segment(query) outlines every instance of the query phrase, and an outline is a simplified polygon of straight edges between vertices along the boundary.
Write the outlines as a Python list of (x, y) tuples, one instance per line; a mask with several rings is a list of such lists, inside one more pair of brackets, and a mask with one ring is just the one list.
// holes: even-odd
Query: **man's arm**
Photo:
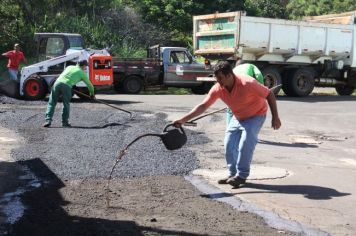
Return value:
[(268, 97), (267, 95), (267, 99), (272, 115), (272, 128), (275, 129), (279, 129), (281, 126), (281, 122), (279, 117), (278, 112), (276, 101), (276, 99), (273, 92), (274, 91), (270, 91)]
[(206, 111), (208, 107), (203, 103), (201, 103), (195, 107), (187, 114), (181, 118), (177, 120), (176, 119), (173, 123), (176, 127), (179, 126), (180, 126), (190, 120), (200, 115)]
[(1, 54), (3, 55), (1, 56), (8, 57), (8, 52), (6, 52)]
[(25, 56), (23, 59), (24, 64), (27, 65), (28, 65), (28, 62)]
[(94, 96), (94, 87), (90, 81), (87, 75), (88, 74), (83, 73), (85, 72), (83, 70), (82, 73), (81, 77), (84, 82), (87, 86), (90, 94), (90, 96)]

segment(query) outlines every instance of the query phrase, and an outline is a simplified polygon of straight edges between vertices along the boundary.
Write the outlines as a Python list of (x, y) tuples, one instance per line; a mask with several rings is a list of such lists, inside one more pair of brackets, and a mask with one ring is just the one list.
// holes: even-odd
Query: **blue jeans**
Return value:
[(229, 176), (238, 176), (241, 178), (245, 179), (249, 176), (250, 172), (250, 167), (255, 147), (258, 141), (258, 135), (263, 124), (266, 118), (266, 114), (262, 116), (256, 116), (242, 121), (238, 121), (233, 115), (227, 127), (225, 134), (225, 156), (229, 172)]
[(17, 70), (11, 69), (9, 67), (8, 71), (10, 79), (14, 80), (14, 81), (18, 82), (18, 77), (17, 79), (18, 71)]

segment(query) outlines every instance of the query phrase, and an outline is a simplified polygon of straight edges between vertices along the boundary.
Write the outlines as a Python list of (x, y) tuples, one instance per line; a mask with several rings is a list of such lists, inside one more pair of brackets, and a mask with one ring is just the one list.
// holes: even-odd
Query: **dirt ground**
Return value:
[(13, 227), (9, 235), (135, 235), (175, 235), (180, 236), (193, 235), (294, 235), (294, 234), (278, 231), (267, 226), (261, 218), (247, 212), (238, 212), (230, 206), (210, 199), (196, 190), (193, 186), (185, 181), (183, 177), (175, 176), (161, 176), (157, 177), (147, 177), (113, 181), (110, 186), (110, 193), (106, 192), (106, 180), (73, 180), (62, 182), (58, 179), (49, 180), (47, 185), (24, 194), (23, 201), (27, 207), (26, 214)]

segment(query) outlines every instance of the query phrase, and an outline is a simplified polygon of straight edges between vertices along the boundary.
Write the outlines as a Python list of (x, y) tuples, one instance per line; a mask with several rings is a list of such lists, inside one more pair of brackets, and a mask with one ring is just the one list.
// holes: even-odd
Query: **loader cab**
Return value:
[(35, 57), (37, 62), (44, 61), (56, 57), (60, 56), (65, 54), (68, 49), (84, 49), (84, 40), (80, 34), (58, 33), (35, 33), (34, 39), (36, 48), (36, 53)]
[[(34, 40), (35, 41), (36, 53), (35, 54), (36, 62), (40, 62), (54, 58), (60, 56), (65, 55), (68, 49), (84, 49), (84, 40), (80, 34), (58, 33), (35, 33)], [(58, 74), (63, 71), (65, 66), (63, 62), (54, 66), (49, 67), (48, 74)]]

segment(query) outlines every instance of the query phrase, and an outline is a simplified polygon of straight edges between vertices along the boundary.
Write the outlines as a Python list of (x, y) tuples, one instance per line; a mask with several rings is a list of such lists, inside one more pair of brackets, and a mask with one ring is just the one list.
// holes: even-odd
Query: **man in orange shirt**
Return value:
[(16, 43), (14, 46), (14, 50), (3, 53), (2, 56), (6, 57), (8, 58), (8, 62), (7, 66), (9, 74), (11, 79), (17, 82), (18, 80), (17, 76), (18, 74), (18, 70), (19, 66), (22, 61), (26, 64), (27, 64), (27, 61), (23, 53), (23, 52), (20, 51), (20, 45)]
[(250, 167), (255, 147), (258, 141), (258, 135), (263, 124), (266, 118), (266, 114), (268, 109), (267, 101), (272, 114), (272, 129), (280, 129), (281, 123), (279, 118), (275, 96), (268, 88), (258, 83), (254, 78), (247, 75), (237, 74), (234, 73), (230, 64), (226, 61), (221, 61), (214, 67), (214, 73), (218, 83), (213, 86), (204, 100), (183, 117), (173, 122), (174, 126), (179, 126), (195, 117), (200, 115), (206, 111), (219, 97), (231, 110), (234, 115), (227, 128), (225, 140), (225, 155), (227, 164), (229, 171), (228, 177), (218, 181), (219, 184), (229, 184), (236, 188), (245, 183), (250, 173)]

